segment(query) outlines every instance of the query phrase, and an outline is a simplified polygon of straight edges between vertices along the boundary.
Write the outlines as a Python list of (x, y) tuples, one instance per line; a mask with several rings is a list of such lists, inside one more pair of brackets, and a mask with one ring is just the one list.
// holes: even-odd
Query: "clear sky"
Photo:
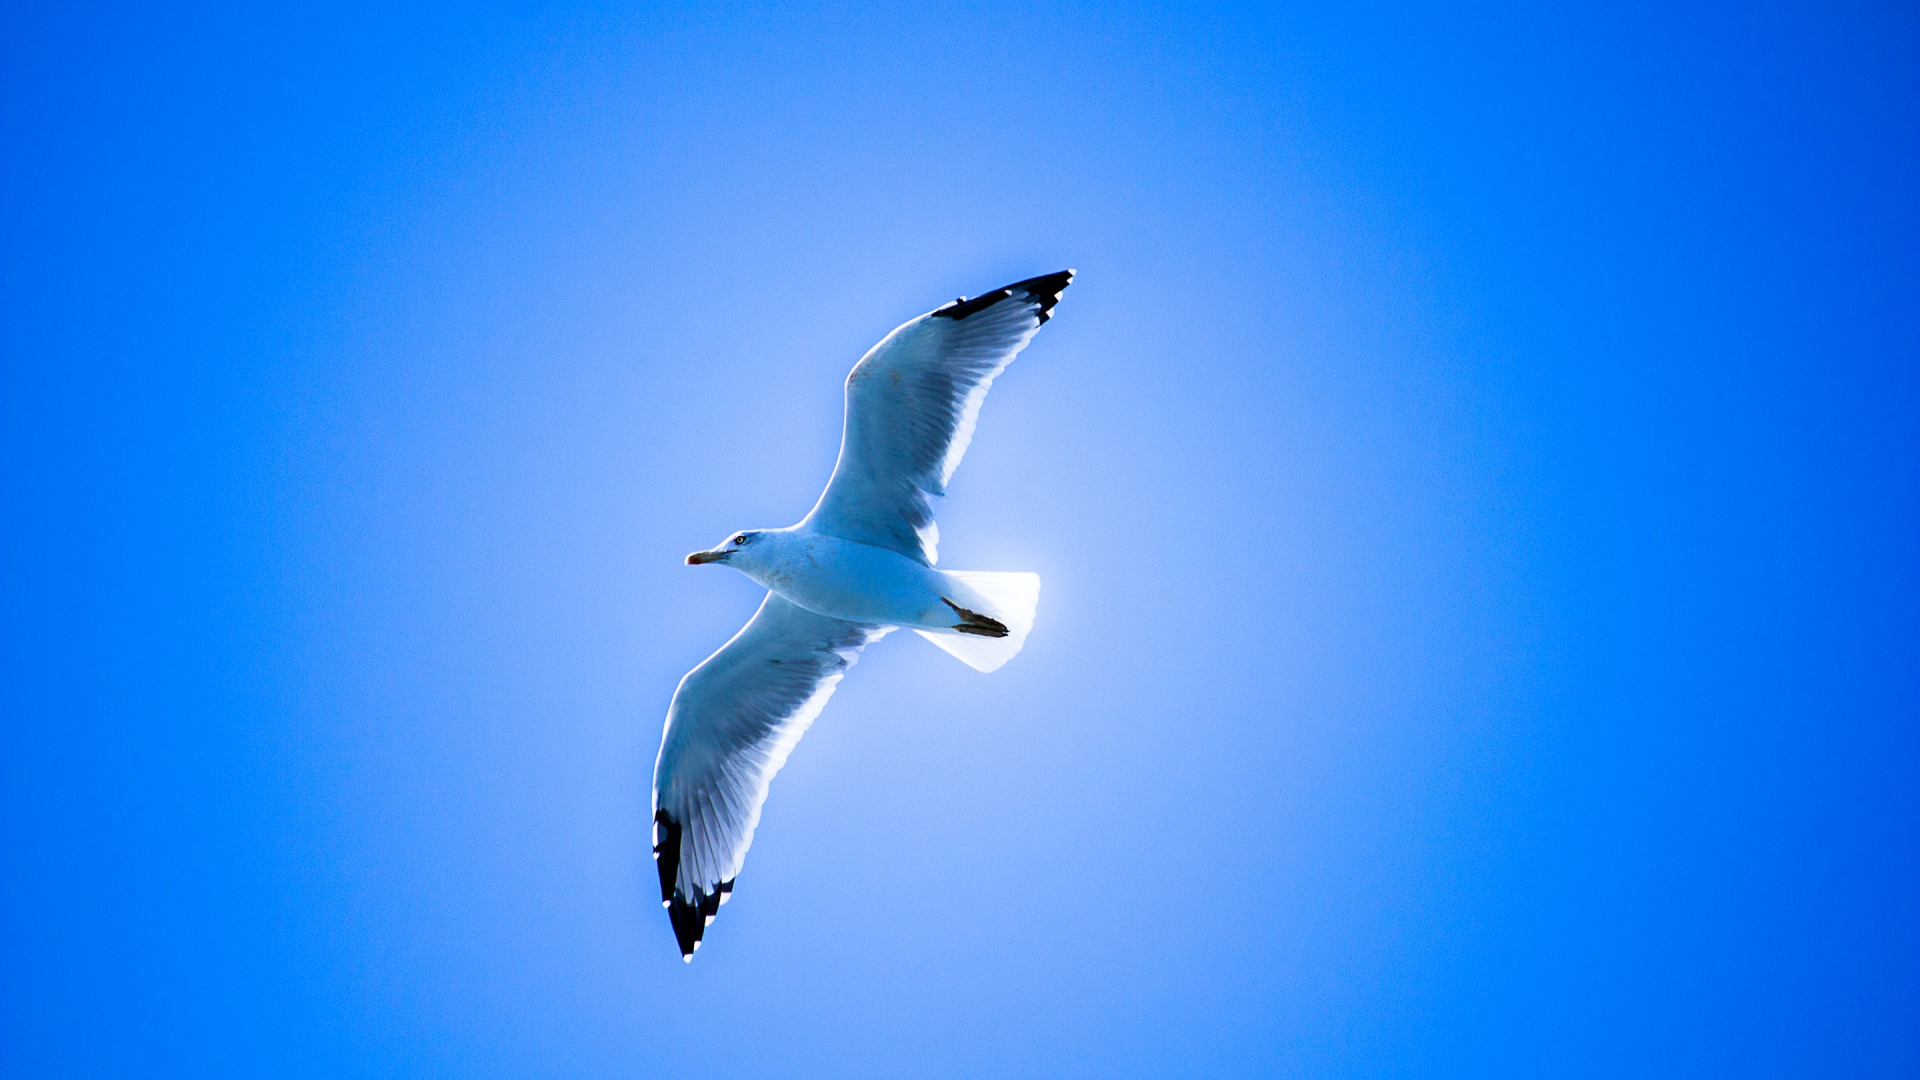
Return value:
[[(175, 5), (175, 10), (9, 4), (0, 31), (0, 545), (0, 1072), (11, 1077), (1913, 1077), (1920, 1061), (1920, 23), (1912, 4), (1672, 5), (744, 7), (665, 14), (630, 6)], [(1071, 265), (1081, 277), (995, 392), (942, 514), (943, 566), (1041, 573), (1039, 626), (1014, 664), (983, 677), (908, 634), (872, 648), (779, 778), (734, 900), (690, 968), (678, 959), (647, 856), (648, 778), (670, 692), (758, 603), (750, 581), (680, 560), (736, 529), (797, 521), (832, 468), (845, 370), (891, 326), (956, 296)]]

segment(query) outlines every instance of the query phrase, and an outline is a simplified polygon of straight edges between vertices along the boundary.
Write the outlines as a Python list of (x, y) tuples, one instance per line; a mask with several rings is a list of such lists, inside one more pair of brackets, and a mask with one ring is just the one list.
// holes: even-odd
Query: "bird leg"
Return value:
[(994, 638), (1002, 638), (1009, 634), (1008, 626), (998, 620), (977, 613), (956, 604), (943, 596), (942, 601), (960, 617), (961, 621), (952, 628), (961, 633)]

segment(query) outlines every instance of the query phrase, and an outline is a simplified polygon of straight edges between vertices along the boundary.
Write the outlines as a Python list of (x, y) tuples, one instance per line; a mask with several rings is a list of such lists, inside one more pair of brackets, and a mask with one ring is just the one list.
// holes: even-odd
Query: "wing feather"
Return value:
[(932, 499), (944, 493), (973, 436), (978, 414), (992, 383), (1043, 325), (1075, 272), (1067, 270), (1006, 286), (976, 298), (955, 301), (896, 328), (857, 363), (846, 382), (846, 412), (841, 451), (831, 480), (804, 524), (831, 535), (885, 547), (932, 565), (938, 558)]
[(662, 892), (683, 956), (689, 959), (743, 864), (772, 779), (866, 645), (891, 629), (850, 623), (813, 613), (770, 592), (756, 614), (734, 638), (684, 677), (669, 707), (654, 783), (655, 854)]

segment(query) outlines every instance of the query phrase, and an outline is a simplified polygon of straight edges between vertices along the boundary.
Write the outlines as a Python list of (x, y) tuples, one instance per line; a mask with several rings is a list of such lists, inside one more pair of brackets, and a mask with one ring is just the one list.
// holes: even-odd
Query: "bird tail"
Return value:
[[(942, 575), (948, 583), (948, 603), (962, 613), (959, 620), (970, 629), (945, 631), (920, 629), (915, 632), (978, 671), (991, 672), (1001, 667), (1020, 651), (1035, 620), (1041, 582), (1038, 575), (1030, 573), (943, 571)], [(988, 636), (980, 627), (1004, 628), (1004, 636)]]

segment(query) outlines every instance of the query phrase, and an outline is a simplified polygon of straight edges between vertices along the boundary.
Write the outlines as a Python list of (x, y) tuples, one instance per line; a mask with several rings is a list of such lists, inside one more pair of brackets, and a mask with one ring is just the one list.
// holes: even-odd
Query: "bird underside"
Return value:
[(994, 638), (1005, 638), (1009, 632), (1007, 625), (999, 620), (975, 612), (956, 604), (951, 600), (943, 597), (942, 601), (962, 620), (952, 628), (959, 633)]
[[(863, 356), (846, 378), (841, 450), (832, 477), (814, 508), (796, 528), (739, 532), (724, 546), (688, 556), (688, 564), (726, 563), (771, 590), (745, 628), (681, 679), (669, 706), (653, 782), (654, 852), (663, 901), (682, 960), (690, 960), (741, 870), (772, 781), (865, 646), (895, 628), (906, 628), (978, 672), (996, 671), (1021, 651), (1034, 623), (1042, 581), (1033, 573), (935, 570), (934, 500), (944, 494), (970, 442), (988, 389), (1050, 316), (1073, 271), (1060, 271), (1008, 285), (970, 300), (959, 300), (904, 323)], [(932, 597), (949, 607), (954, 622), (939, 614)]]

